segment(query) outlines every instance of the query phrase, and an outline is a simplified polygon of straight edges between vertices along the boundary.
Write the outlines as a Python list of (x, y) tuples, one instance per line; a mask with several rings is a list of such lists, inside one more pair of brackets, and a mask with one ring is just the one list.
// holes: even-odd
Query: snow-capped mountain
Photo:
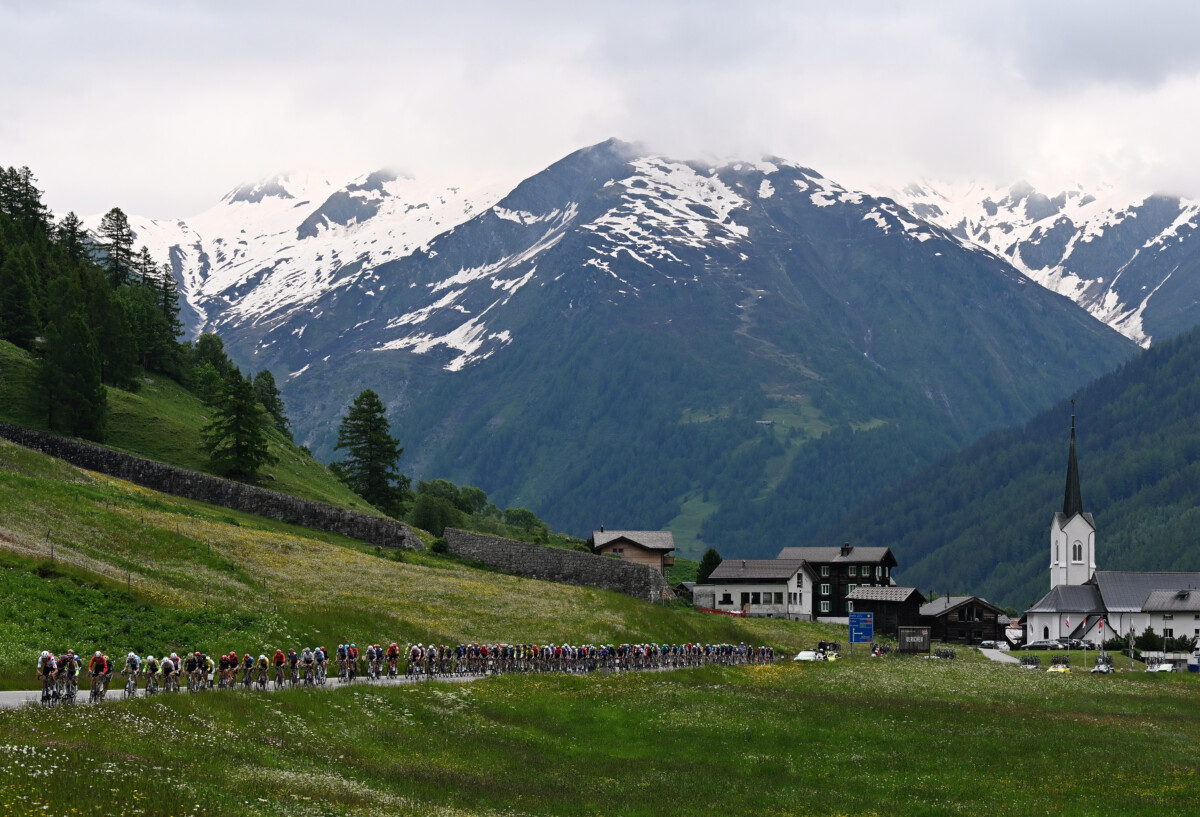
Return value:
[(171, 261), (192, 314), (187, 317), (190, 331), (221, 331), (222, 327), (258, 322), (293, 313), (333, 289), (348, 286), (383, 263), (406, 256), (496, 202), (508, 187), (501, 185), (467, 187), (424, 183), (389, 171), (377, 171), (343, 183), (315, 174), (283, 174), (232, 190), (216, 206), (187, 220), (161, 221), (129, 217), (138, 247), (145, 244), (156, 259)]
[(655, 155), (613, 140), (573, 153), (508, 190), (428, 187), (377, 173), (346, 184), (290, 176), (240, 188), (210, 211), (184, 223), (130, 221), (156, 258), (171, 257), (199, 328), (218, 330), (235, 360), (250, 372), (270, 368), (280, 383), (297, 438), (321, 457), (333, 458), (337, 423), (356, 393), (371, 387), (383, 398), (405, 450), (402, 467), (417, 478), (443, 477), (484, 488), (499, 504), (529, 507), (560, 529), (583, 533), (606, 518), (651, 527), (670, 525), (688, 502), (690, 520), (707, 517), (703, 536), (745, 553), (811, 535), (896, 481), (984, 432), (1017, 422), (1127, 358), (1136, 347), (1066, 299), (1040, 288), (988, 248), (962, 239), (895, 200), (847, 189), (810, 168), (777, 158), (714, 165)]
[(1127, 198), (1111, 189), (1090, 191), (1071, 189), (1049, 197), (1023, 182), (1003, 188), (972, 183), (954, 184), (923, 181), (892, 194), (920, 217), (939, 224), (963, 240), (987, 247), (1043, 286), (1071, 298), (1101, 320), (1143, 346), (1192, 327), (1200, 318), (1200, 278), (1196, 276), (1200, 247), (1194, 236), (1200, 217), (1200, 201), (1160, 195)]

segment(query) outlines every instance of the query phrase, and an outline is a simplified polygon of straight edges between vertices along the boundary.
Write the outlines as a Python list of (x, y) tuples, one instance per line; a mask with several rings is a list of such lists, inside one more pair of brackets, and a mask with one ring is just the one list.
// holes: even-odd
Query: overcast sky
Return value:
[(1200, 195), (1200, 3), (1072, 2), (978, 3), (624, 2), (317, 3), (303, 2), (0, 2), (0, 166), (31, 166), (54, 210), (92, 214), (116, 205), (139, 216), (186, 217), (205, 209), (238, 184), (289, 169), (323, 169), (350, 175), (385, 166), (433, 179), (520, 180), (577, 148), (614, 136), (681, 158), (784, 156), (851, 186), (897, 185), (921, 177), (1007, 181), (1024, 178), (1049, 191), (1075, 182)]

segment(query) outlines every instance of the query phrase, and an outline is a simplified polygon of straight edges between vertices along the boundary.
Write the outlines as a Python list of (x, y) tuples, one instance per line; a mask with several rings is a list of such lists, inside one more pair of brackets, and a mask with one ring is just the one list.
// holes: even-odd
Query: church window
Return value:
[(1083, 547), (1080, 541), (1074, 541), (1072, 548), (1072, 561), (1078, 563), (1082, 563), (1083, 559)]
[(1043, 640), (1048, 640), (1049, 638), (1049, 631), (1048, 626), (1044, 626), (1043, 629)]
[(1060, 560), (1059, 545), (1056, 541), (1054, 552), (1054, 563), (1058, 564)]

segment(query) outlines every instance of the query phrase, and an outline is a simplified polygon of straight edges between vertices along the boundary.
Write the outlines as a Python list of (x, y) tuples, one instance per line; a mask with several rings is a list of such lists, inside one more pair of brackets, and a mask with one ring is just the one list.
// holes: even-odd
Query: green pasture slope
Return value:
[[(208, 471), (207, 455), (200, 447), (200, 431), (208, 421), (210, 409), (194, 395), (165, 376), (147, 376), (136, 393), (107, 387), (109, 415), (105, 446), (169, 464), (199, 471)], [(378, 513), (341, 483), (320, 463), (300, 449), (272, 427), (268, 432), (270, 449), (279, 462), (264, 468), (260, 486), (301, 497), (371, 513)], [(35, 374), (34, 361), (29, 353), (5, 341), (0, 341), (0, 419), (33, 428), (46, 429), (45, 418), (28, 397), (29, 385)]]
[[(0, 814), (624, 815), (1068, 815), (1194, 813), (1200, 808), (1200, 678), (1189, 675), (1053, 675), (992, 664), (967, 650), (955, 661), (865, 657), (833, 663), (699, 669), (623, 676), (493, 678), (467, 685), (431, 683), (413, 687), (205, 693), (84, 707), (0, 711)], [(520, 579), (430, 554), (383, 555), (353, 541), (157, 494), (0, 442), (0, 680), (8, 687), (29, 687), (36, 653), (40, 648), (153, 652), (194, 647), (242, 652), (341, 640), (554, 641), (696, 640), (771, 643), (785, 653), (839, 632), (828, 626), (701, 615), (680, 605), (651, 605), (618, 594)]]

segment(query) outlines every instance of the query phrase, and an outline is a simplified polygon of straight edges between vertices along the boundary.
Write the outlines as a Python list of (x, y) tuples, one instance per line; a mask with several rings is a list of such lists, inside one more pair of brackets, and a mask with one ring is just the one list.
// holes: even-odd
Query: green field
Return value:
[(1060, 676), (1022, 671), (977, 660), (858, 659), (826, 664), (701, 669), (604, 677), (531, 676), (491, 678), (470, 685), (434, 684), (382, 689), (360, 684), (351, 689), (185, 694), (91, 708), (0, 712), (0, 800), (11, 813), (534, 815), (1067, 815), (1195, 813), (1200, 707), (1198, 679), (1187, 676)]

